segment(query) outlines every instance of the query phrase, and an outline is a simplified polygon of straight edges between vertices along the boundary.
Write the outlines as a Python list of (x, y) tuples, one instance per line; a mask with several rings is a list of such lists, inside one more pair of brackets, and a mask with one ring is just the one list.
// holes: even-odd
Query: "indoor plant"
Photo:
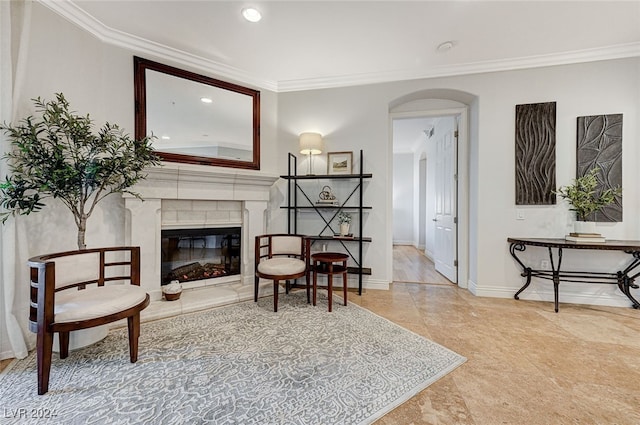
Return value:
[(341, 236), (345, 236), (349, 234), (349, 229), (352, 218), (351, 214), (342, 211), (338, 213), (337, 218), (340, 228), (340, 234)]
[(622, 193), (622, 187), (609, 188), (598, 193), (596, 189), (598, 185), (597, 173), (601, 170), (597, 167), (592, 169), (583, 176), (574, 179), (573, 184), (560, 187), (560, 189), (554, 192), (571, 204), (571, 210), (576, 212), (576, 233), (593, 233), (594, 226), (590, 226), (586, 229), (582, 228), (580, 223), (588, 222), (588, 217), (593, 213), (614, 202), (615, 198)]
[(50, 197), (59, 199), (73, 214), (78, 231), (77, 238), (78, 249), (86, 249), (85, 234), (87, 222), (97, 203), (111, 193), (128, 193), (139, 198), (137, 193), (127, 189), (146, 176), (144, 168), (160, 163), (151, 146), (152, 137), (147, 137), (137, 142), (115, 124), (105, 123), (95, 134), (92, 130), (93, 124), (88, 114), (84, 117), (69, 109), (69, 104), (62, 93), (57, 93), (54, 100), (47, 102), (39, 98), (33, 100), (38, 117), (28, 116), (15, 126), (5, 124), (0, 127), (8, 136), (14, 149), (3, 156), (8, 162), (9, 172), (5, 181), (0, 184), (0, 206), (5, 209), (0, 216), (3, 224), (10, 215), (27, 215), (44, 207), (43, 200)]

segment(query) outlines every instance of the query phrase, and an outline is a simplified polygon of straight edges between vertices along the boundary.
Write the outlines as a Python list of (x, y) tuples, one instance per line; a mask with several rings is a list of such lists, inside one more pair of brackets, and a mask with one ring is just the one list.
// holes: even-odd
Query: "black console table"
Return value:
[[(558, 238), (507, 238), (510, 245), (510, 253), (522, 268), (521, 276), (526, 277), (526, 282), (516, 293), (513, 297), (517, 300), (520, 293), (530, 285), (532, 277), (552, 280), (554, 285), (554, 291), (555, 311), (558, 312), (558, 290), (560, 282), (572, 282), (617, 284), (619, 289), (631, 300), (633, 308), (640, 309), (640, 302), (633, 297), (630, 291), (639, 287), (634, 281), (640, 274), (640, 270), (633, 273), (640, 264), (640, 241), (626, 240), (610, 240), (603, 243), (577, 243)], [(568, 271), (561, 270), (562, 257), (563, 249), (598, 250), (605, 250), (622, 251), (631, 255), (632, 259), (625, 269), (614, 273), (598, 272)], [(516, 253), (525, 251), (527, 246), (543, 247), (548, 249), (550, 265), (550, 270), (534, 269), (525, 265), (518, 257)]]

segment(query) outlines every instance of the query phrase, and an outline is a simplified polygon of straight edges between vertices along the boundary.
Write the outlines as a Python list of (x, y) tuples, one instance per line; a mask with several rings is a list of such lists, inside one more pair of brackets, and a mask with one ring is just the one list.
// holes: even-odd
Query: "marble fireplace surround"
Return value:
[[(279, 177), (251, 170), (247, 170), (172, 163), (149, 169), (147, 178), (135, 186), (133, 190), (140, 194), (143, 200), (130, 196), (125, 196), (125, 206), (127, 211), (126, 244), (141, 246), (141, 286), (151, 295), (152, 303), (143, 313), (143, 318), (151, 319), (249, 299), (253, 296), (254, 239), (256, 235), (266, 233), (265, 212), (268, 205), (270, 188)], [(179, 228), (216, 227), (229, 225), (242, 226), (241, 274), (223, 278), (223, 283), (200, 281), (187, 285), (179, 301), (162, 301), (160, 264), (161, 228)]]

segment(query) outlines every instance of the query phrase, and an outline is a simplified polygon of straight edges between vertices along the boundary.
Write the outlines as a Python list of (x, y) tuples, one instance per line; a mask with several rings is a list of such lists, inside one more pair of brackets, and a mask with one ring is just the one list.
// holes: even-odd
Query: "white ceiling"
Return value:
[[(143, 0), (139, 1), (95, 0), (41, 0), (45, 5), (89, 31), (107, 43), (134, 48), (141, 56), (178, 62), (197, 68), (211, 76), (230, 78), (246, 84), (277, 91), (335, 87), (378, 82), (523, 68), (606, 59), (640, 56), (640, 1), (293, 1)], [(394, 120), (394, 152), (413, 152), (425, 139), (423, 131), (434, 125), (435, 118), (423, 118)], [(254, 5), (264, 16), (260, 23), (248, 23), (241, 16), (241, 8)], [(451, 50), (439, 51), (438, 46), (447, 40), (453, 43)]]
[[(367, 83), (462, 74), (636, 56), (640, 56), (640, 1), (312, 1), (163, 1), (41, 0), (43, 4), (88, 30), (107, 43), (134, 48), (142, 56), (148, 55), (180, 62), (218, 76), (229, 78), (262, 88), (280, 91), (333, 87)], [(247, 5), (256, 6), (264, 16), (260, 23), (245, 22), (240, 15), (241, 8)], [(450, 40), (455, 46), (447, 51), (438, 51), (437, 45)]]

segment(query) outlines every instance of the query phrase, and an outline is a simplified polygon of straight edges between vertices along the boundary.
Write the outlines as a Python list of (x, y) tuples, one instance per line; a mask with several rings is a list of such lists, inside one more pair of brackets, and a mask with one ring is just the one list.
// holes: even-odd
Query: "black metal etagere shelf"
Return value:
[[(297, 157), (289, 152), (288, 161), (288, 174), (279, 176), (287, 181), (287, 205), (280, 207), (288, 210), (287, 219), (288, 234), (298, 234), (298, 212), (303, 211), (315, 212), (324, 222), (324, 227), (317, 235), (309, 236), (314, 241), (334, 241), (340, 243), (344, 249), (355, 263), (355, 267), (349, 267), (347, 272), (358, 275), (358, 294), (362, 294), (362, 275), (371, 275), (371, 268), (363, 268), (363, 244), (371, 241), (371, 237), (363, 237), (364, 214), (365, 210), (371, 210), (372, 206), (363, 206), (364, 195), (363, 190), (365, 179), (372, 179), (372, 174), (363, 172), (363, 151), (360, 149), (359, 160), (359, 166), (360, 172), (356, 174), (349, 174), (297, 175)], [(338, 205), (316, 205), (298, 182), (304, 180), (353, 180), (354, 184), (349, 195)], [(358, 233), (353, 237), (336, 237), (331, 225), (341, 211), (353, 211), (358, 215)], [(357, 253), (352, 252), (353, 247), (349, 248), (352, 243), (357, 244)], [(354, 197), (357, 201), (356, 205), (348, 204)], [(301, 205), (298, 195), (301, 195), (304, 200)], [(324, 232), (330, 232), (332, 235), (323, 235)]]

